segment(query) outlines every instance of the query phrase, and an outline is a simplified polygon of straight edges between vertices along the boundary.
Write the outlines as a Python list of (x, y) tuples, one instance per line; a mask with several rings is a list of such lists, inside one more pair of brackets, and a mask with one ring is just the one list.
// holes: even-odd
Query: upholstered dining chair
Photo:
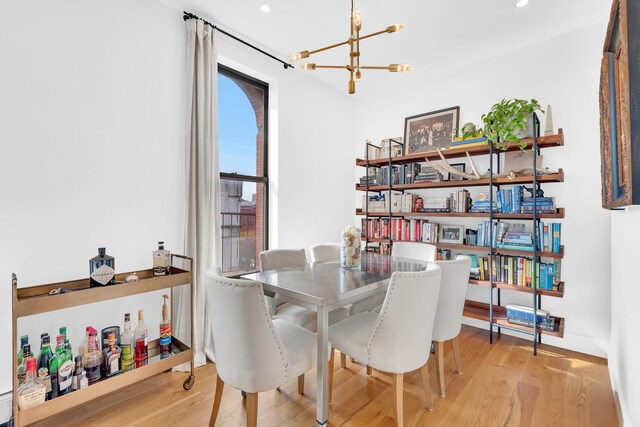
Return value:
[[(395, 242), (392, 247), (392, 256), (425, 261), (435, 261), (437, 249), (437, 246), (424, 243), (412, 242)], [(380, 294), (372, 296), (361, 301), (357, 301), (351, 306), (350, 311), (351, 315), (373, 310), (381, 305), (385, 297), (385, 293), (380, 293)]]
[(333, 376), (333, 353), (336, 349), (357, 359), (376, 369), (393, 374), (396, 421), (398, 426), (403, 426), (403, 374), (421, 368), (424, 389), (428, 409), (433, 408), (427, 363), (430, 354), (431, 334), (436, 313), (441, 277), (440, 267), (436, 264), (429, 264), (424, 272), (393, 272), (380, 313), (364, 312), (349, 317), (329, 327), (329, 339), (332, 346), (329, 373)]
[(311, 258), (312, 262), (317, 262), (331, 260), (339, 260), (340, 256), (340, 243), (326, 243), (324, 244), (318, 244), (311, 246)]
[(437, 380), (440, 396), (445, 398), (444, 355), (444, 344), (447, 340), (452, 342), (453, 352), (458, 374), (462, 373), (463, 369), (458, 340), (458, 335), (460, 334), (466, 294), (470, 271), (471, 259), (464, 255), (458, 255), (455, 260), (439, 261), (435, 262), (441, 267), (442, 279), (432, 338), (435, 344), (435, 353)]
[(207, 309), (210, 314), (216, 369), (216, 386), (209, 426), (215, 425), (225, 384), (247, 393), (247, 426), (257, 426), (258, 393), (280, 387), (316, 366), (316, 334), (301, 327), (282, 320), (272, 320), (267, 309), (261, 283), (247, 280), (230, 279), (217, 275), (213, 269), (207, 271), (205, 288)]

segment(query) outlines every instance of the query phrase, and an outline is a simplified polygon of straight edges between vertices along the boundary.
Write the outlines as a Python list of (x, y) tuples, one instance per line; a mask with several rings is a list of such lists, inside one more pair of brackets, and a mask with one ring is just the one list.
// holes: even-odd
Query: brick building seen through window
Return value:
[(268, 85), (224, 66), (219, 66), (218, 83), (219, 148), (221, 189), (221, 211), (222, 267), (225, 274), (234, 275), (259, 270), (259, 253), (265, 249), (268, 241), (268, 217), (267, 135), (268, 129)]

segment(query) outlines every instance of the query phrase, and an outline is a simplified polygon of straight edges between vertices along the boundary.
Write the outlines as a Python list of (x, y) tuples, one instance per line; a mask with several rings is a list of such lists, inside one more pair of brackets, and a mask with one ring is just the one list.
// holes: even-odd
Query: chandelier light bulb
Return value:
[(400, 30), (404, 28), (404, 24), (401, 23), (387, 27), (387, 31), (388, 33), (392, 33)]
[(526, 6), (529, 2), (529, 0), (518, 0), (515, 2), (515, 6), (520, 8)]
[(405, 72), (412, 71), (413, 67), (409, 64), (390, 64), (388, 68), (390, 72)]
[(357, 70), (355, 73), (355, 81), (360, 81), (361, 77), (361, 73), (360, 70)]
[(298, 61), (304, 58), (308, 58), (309, 56), (309, 52), (305, 50), (305, 51), (298, 52), (291, 55), (288, 59), (292, 62)]
[(362, 25), (362, 15), (360, 11), (358, 10), (357, 10), (353, 13), (352, 20), (353, 18), (353, 23), (356, 29), (356, 30), (360, 30), (360, 29)]
[(306, 70), (315, 70), (316, 68), (316, 64), (314, 63), (305, 63), (301, 64), (301, 67)]

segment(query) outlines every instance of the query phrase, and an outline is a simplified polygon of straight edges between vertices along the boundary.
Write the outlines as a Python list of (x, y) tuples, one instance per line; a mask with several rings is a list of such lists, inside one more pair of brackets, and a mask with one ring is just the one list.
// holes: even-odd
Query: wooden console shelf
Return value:
[[(441, 151), (446, 159), (466, 157), (467, 153), (472, 156), (488, 155), (490, 152), (488, 144), (485, 146), (477, 146), (465, 148), (453, 148)], [(431, 152), (429, 153), (421, 153), (395, 157), (390, 160), (395, 164), (421, 162), (425, 162), (425, 157), (432, 161), (441, 159), (437, 152)], [(546, 136), (541, 136), (537, 138), (537, 147), (542, 148), (564, 146), (564, 139), (563, 130), (559, 129), (558, 134)], [(389, 164), (389, 158), (380, 158), (382, 159), (369, 160), (369, 166), (385, 166)], [(532, 138), (526, 138), (521, 140), (527, 144), (524, 150), (532, 148)], [(521, 150), (517, 146), (511, 145), (508, 149), (503, 151), (496, 148), (493, 150), (504, 152)], [(366, 166), (366, 160), (362, 159), (356, 159), (356, 166)]]
[[(466, 317), (484, 321), (490, 321), (489, 304), (468, 300), (466, 300), (463, 315)], [(493, 310), (494, 326), (509, 328), (529, 333), (533, 333), (532, 328), (515, 324), (509, 323), (506, 317), (506, 307), (502, 306), (494, 305)], [(562, 338), (564, 335), (564, 318), (560, 318), (555, 316), (555, 330), (554, 332), (542, 330), (543, 329), (538, 328), (538, 332), (547, 335)]]
[[(191, 296), (194, 291), (193, 272), (193, 262), (191, 258), (172, 254), (172, 265), (176, 265), (176, 258), (189, 265), (189, 270), (172, 267), (170, 276), (154, 277), (151, 269), (136, 271), (140, 281), (91, 288), (89, 278), (29, 287), (18, 288), (17, 279), (14, 273), (12, 280), (12, 318), (13, 358), (18, 352), (19, 335), (17, 328), (17, 319), (23, 317), (64, 309), (170, 288), (171, 292), (170, 304), (173, 305), (173, 288), (177, 286), (190, 286)], [(30, 424), (75, 407), (172, 368), (187, 362), (191, 363), (190, 374), (182, 386), (188, 391), (193, 385), (195, 379), (194, 370), (194, 351), (174, 336), (172, 340), (172, 355), (160, 360), (159, 339), (148, 342), (149, 361), (147, 365), (122, 373), (110, 378), (105, 378), (90, 386), (56, 398), (30, 409), (18, 410), (18, 387), (17, 366), (15, 358), (13, 364), (13, 407), (14, 425), (18, 427)], [(193, 329), (195, 318), (193, 308), (191, 306), (191, 333), (190, 342), (194, 342)], [(49, 295), (50, 291), (58, 288), (69, 289), (67, 293)], [(123, 281), (130, 273), (116, 274), (116, 281)], [(171, 317), (173, 331), (173, 318)]]
[[(405, 184), (398, 184), (390, 186), (392, 190), (411, 190), (460, 187), (487, 186), (491, 185), (489, 178), (481, 178), (483, 179), (471, 180), (445, 181)], [(493, 180), (493, 185), (501, 185), (499, 186), (530, 184), (533, 182), (533, 175), (529, 176), (519, 176), (514, 179), (504, 178), (497, 178)], [(557, 172), (536, 177), (539, 183), (556, 183), (564, 181), (564, 174), (561, 168)], [(377, 192), (389, 190), (390, 185), (378, 185), (374, 186), (369, 186), (368, 190)], [(356, 184), (356, 191), (366, 191), (368, 187)]]
[[(411, 218), (426, 217), (466, 217), (487, 218), (490, 216), (488, 212), (484, 213), (460, 212), (396, 212), (391, 213), (391, 217)], [(493, 218), (496, 219), (530, 220), (534, 217), (532, 214), (524, 213), (499, 213), (493, 212)], [(565, 217), (565, 208), (558, 208), (555, 213), (538, 213), (537, 217), (541, 219), (559, 219)], [(389, 212), (369, 212), (368, 217), (389, 217)], [(364, 216), (367, 214), (361, 209), (356, 209), (356, 215), (360, 216)]]

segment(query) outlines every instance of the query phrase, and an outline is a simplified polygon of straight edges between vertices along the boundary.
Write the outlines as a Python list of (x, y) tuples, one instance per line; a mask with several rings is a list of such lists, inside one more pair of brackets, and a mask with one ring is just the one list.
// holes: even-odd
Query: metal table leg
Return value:
[(328, 356), (327, 352), (328, 348), (328, 311), (326, 307), (318, 307), (317, 316), (317, 418), (316, 423), (317, 427), (326, 427), (328, 423)]

